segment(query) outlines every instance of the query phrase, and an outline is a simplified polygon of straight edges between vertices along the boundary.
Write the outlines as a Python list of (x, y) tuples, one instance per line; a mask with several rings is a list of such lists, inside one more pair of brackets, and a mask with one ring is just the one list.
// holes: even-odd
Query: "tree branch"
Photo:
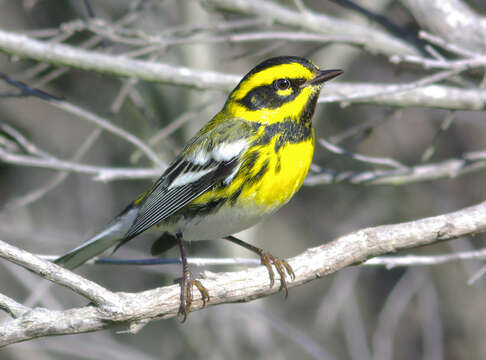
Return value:
[(486, 49), (486, 18), (480, 16), (475, 12), (464, 2), (460, 0), (430, 0), (426, 1), (416, 0), (402, 0), (401, 2), (411, 11), (414, 17), (423, 29), (440, 36), (448, 41), (462, 46), (475, 51), (484, 52)]
[[(35, 308), (17, 318), (3, 323), (0, 329), (0, 346), (49, 335), (61, 335), (95, 331), (118, 325), (130, 325), (135, 327), (142, 322), (158, 319), (174, 317), (177, 313), (179, 305), (179, 286), (175, 285), (134, 293), (113, 293), (56, 265), (43, 260), (31, 254), (0, 241), (0, 256), (36, 272), (42, 277), (69, 287), (77, 292), (94, 299), (100, 304), (111, 304), (115, 311), (111, 312), (105, 307), (99, 308), (93, 305), (62, 311), (53, 311), (45, 309)], [(294, 281), (289, 281), (289, 287), (300, 285), (337, 271), (347, 266), (361, 263), (372, 257), (392, 252), (426, 245), (486, 231), (486, 201), (477, 205), (454, 212), (405, 223), (363, 229), (349, 234), (315, 248), (309, 249), (288, 261), (295, 271), (296, 277)], [(266, 267), (261, 266), (241, 271), (215, 274), (206, 272), (202, 282), (212, 296), (206, 307), (224, 303), (245, 302), (278, 292), (279, 286), (278, 282), (270, 289)], [(199, 294), (195, 292), (196, 298), (192, 308), (194, 312), (203, 306)]]
[[(366, 171), (340, 171), (326, 168), (309, 175), (303, 185), (311, 186), (342, 182), (355, 184), (380, 185), (386, 184), (391, 185), (400, 185), (417, 182), (435, 180), (443, 178), (454, 178), (471, 172), (483, 170), (486, 166), (486, 151), (464, 153), (460, 158), (447, 159), (441, 162), (423, 164), (397, 169), (385, 170), (381, 169)], [(162, 174), (158, 168), (119, 168), (95, 166), (53, 158), (42, 158), (10, 152), (0, 147), (0, 162), (8, 163), (23, 166), (33, 167), (92, 175), (94, 181), (101, 181), (106, 182), (125, 179), (154, 179)]]
[[(211, 89), (229, 91), (239, 82), (241, 76), (209, 71), (205, 71), (149, 61), (135, 60), (124, 57), (77, 48), (67, 45), (36, 40), (16, 33), (0, 30), (0, 50), (16, 56), (30, 58), (60, 66), (68, 66), (74, 68), (125, 77), (130, 77), (152, 82), (159, 82), (201, 89)], [(403, 84), (374, 84), (346, 83), (340, 82), (327, 84), (323, 92), (326, 95), (320, 98), (320, 102), (368, 103), (391, 106), (409, 106), (428, 107), (461, 110), (482, 110), (486, 108), (486, 90), (474, 89), (464, 89), (457, 87), (434, 85), (418, 87), (414, 84), (408, 88)], [(402, 92), (396, 94), (397, 88)], [(362, 94), (358, 98), (355, 94)]]
[(342, 182), (356, 184), (379, 185), (401, 185), (418, 182), (435, 180), (443, 178), (455, 178), (461, 175), (486, 168), (486, 151), (478, 151), (463, 154), (461, 158), (452, 159), (448, 159), (441, 162), (424, 164), (412, 166), (402, 169), (359, 171), (338, 171), (330, 169), (324, 169), (317, 173), (309, 175), (303, 184), (310, 186)]
[(90, 281), (70, 271), (38, 257), (28, 252), (10, 245), (0, 240), (0, 257), (4, 258), (31, 271), (48, 280), (66, 287), (87, 298), (96, 304), (109, 308), (116, 309), (119, 300), (117, 295)]
[(242, 13), (248, 15), (260, 17), (279, 24), (322, 34), (333, 34), (363, 39), (364, 43), (363, 47), (372, 53), (389, 55), (394, 54), (419, 54), (419, 51), (413, 46), (403, 40), (388, 34), (380, 30), (367, 26), (363, 26), (348, 20), (339, 19), (309, 11), (299, 12), (273, 2), (261, 0), (204, 0), (203, 2), (220, 10)]
[(89, 165), (68, 161), (61, 160), (56, 158), (40, 158), (32, 156), (12, 153), (0, 148), (0, 162), (9, 163), (21, 166), (25, 166), (42, 168), (54, 170), (58, 170), (93, 175), (95, 181), (110, 181), (122, 179), (130, 179), (155, 178), (161, 174), (160, 169), (154, 168), (122, 168), (104, 167)]
[[(390, 106), (407, 107), (421, 107), (438, 108), (454, 110), (482, 110), (486, 109), (486, 91), (479, 89), (464, 89), (462, 88), (435, 84), (411, 89), (401, 92), (396, 92), (388, 93), (389, 89), (393, 91), (401, 84), (363, 83), (352, 83), (341, 82), (326, 84), (322, 92), (323, 94), (319, 99), (319, 103), (332, 103), (336, 102), (353, 103), (361, 103)], [(356, 94), (360, 94), (359, 98)]]
[(68, 45), (51, 43), (35, 40), (24, 35), (0, 30), (0, 50), (13, 55), (29, 58), (59, 66), (68, 66), (74, 68), (125, 77), (130, 77), (153, 82), (165, 82), (170, 84), (200, 88), (211, 88), (229, 90), (240, 80), (238, 76), (198, 70), (147, 61), (134, 60), (122, 57), (73, 47)]

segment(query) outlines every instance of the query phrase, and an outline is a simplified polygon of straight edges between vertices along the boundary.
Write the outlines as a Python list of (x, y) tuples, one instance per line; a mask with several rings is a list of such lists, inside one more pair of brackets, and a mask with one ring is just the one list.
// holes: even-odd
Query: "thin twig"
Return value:
[[(176, 85), (207, 89), (231, 90), (240, 81), (240, 76), (230, 75), (216, 72), (204, 71), (158, 63), (123, 58), (97, 52), (80, 49), (61, 44), (49, 44), (14, 33), (0, 30), (0, 50), (11, 54), (70, 67), (151, 81), (159, 81)], [(450, 109), (481, 110), (485, 108), (486, 100), (486, 91), (474, 89), (464, 89), (442, 86), (429, 86), (425, 87), (421, 84), (403, 85), (369, 84), (332, 83), (327, 85), (319, 102), (363, 102), (395, 106), (420, 106), (446, 108)], [(439, 78), (427, 79), (436, 81), (451, 76), (446, 73), (439, 73)], [(457, 71), (464, 71), (461, 66)], [(395, 91), (402, 92), (397, 95)]]
[(365, 43), (364, 48), (373, 53), (390, 54), (417, 54), (418, 52), (415, 47), (400, 39), (372, 27), (356, 24), (356, 22), (335, 18), (322, 13), (310, 12), (300, 12), (274, 2), (263, 0), (247, 0), (243, 1), (229, 0), (204, 0), (208, 5), (223, 10), (240, 13), (267, 19), (269, 21), (293, 28), (301, 28), (305, 30), (327, 35), (332, 34), (336, 34), (364, 39)]
[[(486, 260), (486, 249), (479, 249), (477, 250), (435, 255), (422, 255), (386, 256), (375, 257), (364, 262), (361, 266), (384, 266), (389, 270), (398, 267), (425, 266), (440, 265), (447, 263), (468, 260)], [(98, 258), (87, 263), (89, 264), (102, 264), (131, 265), (144, 266), (181, 264), (181, 258), (156, 258), (134, 259)], [(255, 258), (209, 258), (189, 257), (188, 263), (197, 267), (238, 265), (239, 266), (253, 266), (261, 264), (260, 260)], [(57, 255), (36, 255), (43, 259), (51, 261), (59, 257)]]
[[(322, 185), (341, 182), (356, 184), (378, 185), (378, 184), (401, 185), (411, 183), (434, 180), (444, 178), (454, 178), (471, 172), (483, 170), (486, 166), (486, 151), (464, 153), (460, 158), (447, 159), (441, 162), (416, 165), (403, 170), (399, 169), (363, 171), (340, 171), (329, 169), (320, 169), (306, 178), (304, 185), (311, 186)], [(150, 168), (121, 168), (94, 166), (57, 159), (45, 159), (31, 156), (12, 153), (0, 147), (0, 161), (21, 166), (35, 167), (56, 170), (75, 172), (94, 176), (93, 180), (106, 182), (125, 179), (154, 179), (161, 175), (161, 170)]]
[[(28, 205), (38, 200), (50, 191), (60, 185), (63, 181), (67, 179), (70, 173), (65, 171), (62, 171), (56, 175), (51, 179), (42, 187), (10, 201), (4, 207), (11, 209)], [(101, 128), (95, 128), (92, 132), (84, 141), (80, 147), (76, 152), (70, 161), (76, 162), (80, 160), (90, 149), (94, 142), (98, 139), (102, 132)]]
[(378, 98), (383, 95), (389, 96), (398, 94), (419, 88), (423, 88), (424, 86), (436, 83), (449, 78), (461, 72), (466, 70), (466, 67), (458, 67), (449, 70), (445, 70), (422, 78), (418, 80), (404, 84), (388, 85), (376, 92), (364, 93), (357, 93), (350, 95), (347, 97), (342, 97), (338, 100), (337, 97), (327, 96), (324, 99), (321, 97), (318, 102), (333, 102), (337, 101), (343, 102), (361, 100), (369, 100), (374, 98)]
[(338, 146), (327, 141), (322, 137), (318, 139), (319, 144), (328, 150), (336, 154), (343, 155), (351, 158), (358, 161), (378, 165), (382, 165), (390, 167), (397, 169), (404, 170), (408, 169), (408, 167), (396, 160), (389, 158), (374, 157), (350, 152), (345, 150)]
[(386, 266), (387, 269), (391, 269), (397, 267), (424, 266), (431, 265), (436, 265), (465, 260), (486, 260), (486, 249), (479, 249), (479, 250), (460, 252), (448, 254), (423, 256), (415, 255), (411, 255), (392, 257), (376, 257), (368, 260), (362, 265), (377, 266)]
[(26, 166), (42, 168), (54, 170), (68, 171), (78, 173), (82, 173), (94, 176), (93, 180), (106, 182), (115, 180), (126, 179), (138, 179), (153, 178), (160, 176), (161, 172), (159, 169), (147, 168), (141, 168), (137, 169), (129, 168), (115, 168), (94, 166), (57, 159), (47, 159), (24, 155), (9, 153), (1, 148), (0, 149), (0, 159), (2, 162), (14, 164), (22, 166)]
[(141, 140), (137, 137), (113, 124), (107, 120), (87, 110), (66, 101), (49, 101), (47, 103), (65, 111), (78, 116), (95, 124), (101, 128), (120, 137), (121, 138), (131, 143), (141, 150), (148, 157), (161, 168), (165, 168), (166, 164)]
[(0, 123), (0, 130), (8, 135), (15, 140), (15, 141), (22, 149), (24, 151), (29, 154), (44, 158), (53, 158), (53, 156), (47, 152), (39, 148), (16, 129), (9, 125), (5, 123)]
[(474, 58), (482, 55), (480, 52), (474, 52), (459, 46), (456, 44), (449, 42), (442, 38), (438, 36), (422, 30), (419, 33), (419, 37), (426, 40), (431, 43), (432, 43), (448, 51), (467, 58)]
[(355, 171), (340, 171), (329, 169), (323, 169), (316, 173), (308, 176), (303, 184), (311, 186), (342, 182), (356, 184), (376, 185), (380, 184), (397, 185), (395, 186), (419, 182), (428, 181), (444, 178), (455, 178), (461, 175), (475, 171), (479, 171), (486, 168), (486, 151), (464, 153), (460, 158), (447, 159), (441, 162), (424, 164), (411, 166), (404, 170), (389, 170)]
[(0, 309), (1, 309), (9, 313), (13, 318), (17, 318), (23, 315), (31, 309), (27, 307), (4, 295), (0, 293)]

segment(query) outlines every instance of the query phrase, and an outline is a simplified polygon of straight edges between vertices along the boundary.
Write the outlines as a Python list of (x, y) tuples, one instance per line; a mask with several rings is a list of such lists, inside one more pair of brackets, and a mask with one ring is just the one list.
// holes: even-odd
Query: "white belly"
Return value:
[(212, 240), (219, 239), (237, 233), (250, 227), (261, 221), (265, 217), (271, 215), (275, 210), (270, 212), (268, 210), (254, 211), (249, 212), (239, 207), (231, 207), (223, 205), (217, 212), (203, 216), (196, 216), (190, 219), (182, 218), (176, 222), (169, 224), (163, 223), (153, 228), (160, 233), (165, 231), (174, 234), (178, 232), (182, 233), (184, 240), (188, 241), (205, 240)]

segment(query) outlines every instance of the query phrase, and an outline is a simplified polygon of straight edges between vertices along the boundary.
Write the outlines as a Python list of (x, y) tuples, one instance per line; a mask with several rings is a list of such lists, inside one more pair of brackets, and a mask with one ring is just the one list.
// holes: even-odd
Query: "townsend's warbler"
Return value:
[(312, 160), (314, 148), (314, 132), (312, 126), (312, 118), (320, 91), (324, 82), (342, 74), (341, 70), (321, 70), (309, 60), (297, 57), (275, 57), (261, 63), (248, 73), (231, 93), (222, 110), (199, 131), (150, 189), (142, 194), (119, 215), (101, 232), (88, 241), (54, 261), (67, 268), (74, 268), (116, 244), (116, 248), (148, 229), (159, 231), (164, 234), (153, 244), (152, 253), (157, 254), (178, 243), (183, 265), (180, 314), (184, 321), (191, 306), (193, 285), (199, 289), (204, 302), (210, 299), (207, 291), (199, 281), (194, 278), (188, 267), (183, 241), (202, 240), (225, 238), (260, 255), (263, 264), (268, 268), (272, 286), (274, 281), (273, 264), (282, 279), (280, 289), (287, 293), (286, 272), (293, 278), (294, 274), (288, 263), (236, 238), (231, 235), (255, 224), (284, 205), (302, 185)]

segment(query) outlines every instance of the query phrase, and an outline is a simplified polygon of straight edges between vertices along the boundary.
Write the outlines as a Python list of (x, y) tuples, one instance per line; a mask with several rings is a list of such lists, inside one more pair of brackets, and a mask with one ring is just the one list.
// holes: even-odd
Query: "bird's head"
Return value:
[(325, 81), (329, 80), (343, 73), (343, 70), (321, 70), (312, 62), (304, 58), (287, 56), (281, 56), (268, 59), (258, 65), (245, 75), (238, 85), (232, 92), (225, 105), (225, 110), (235, 117), (267, 124), (271, 124), (289, 119), (310, 123), (320, 91)]

